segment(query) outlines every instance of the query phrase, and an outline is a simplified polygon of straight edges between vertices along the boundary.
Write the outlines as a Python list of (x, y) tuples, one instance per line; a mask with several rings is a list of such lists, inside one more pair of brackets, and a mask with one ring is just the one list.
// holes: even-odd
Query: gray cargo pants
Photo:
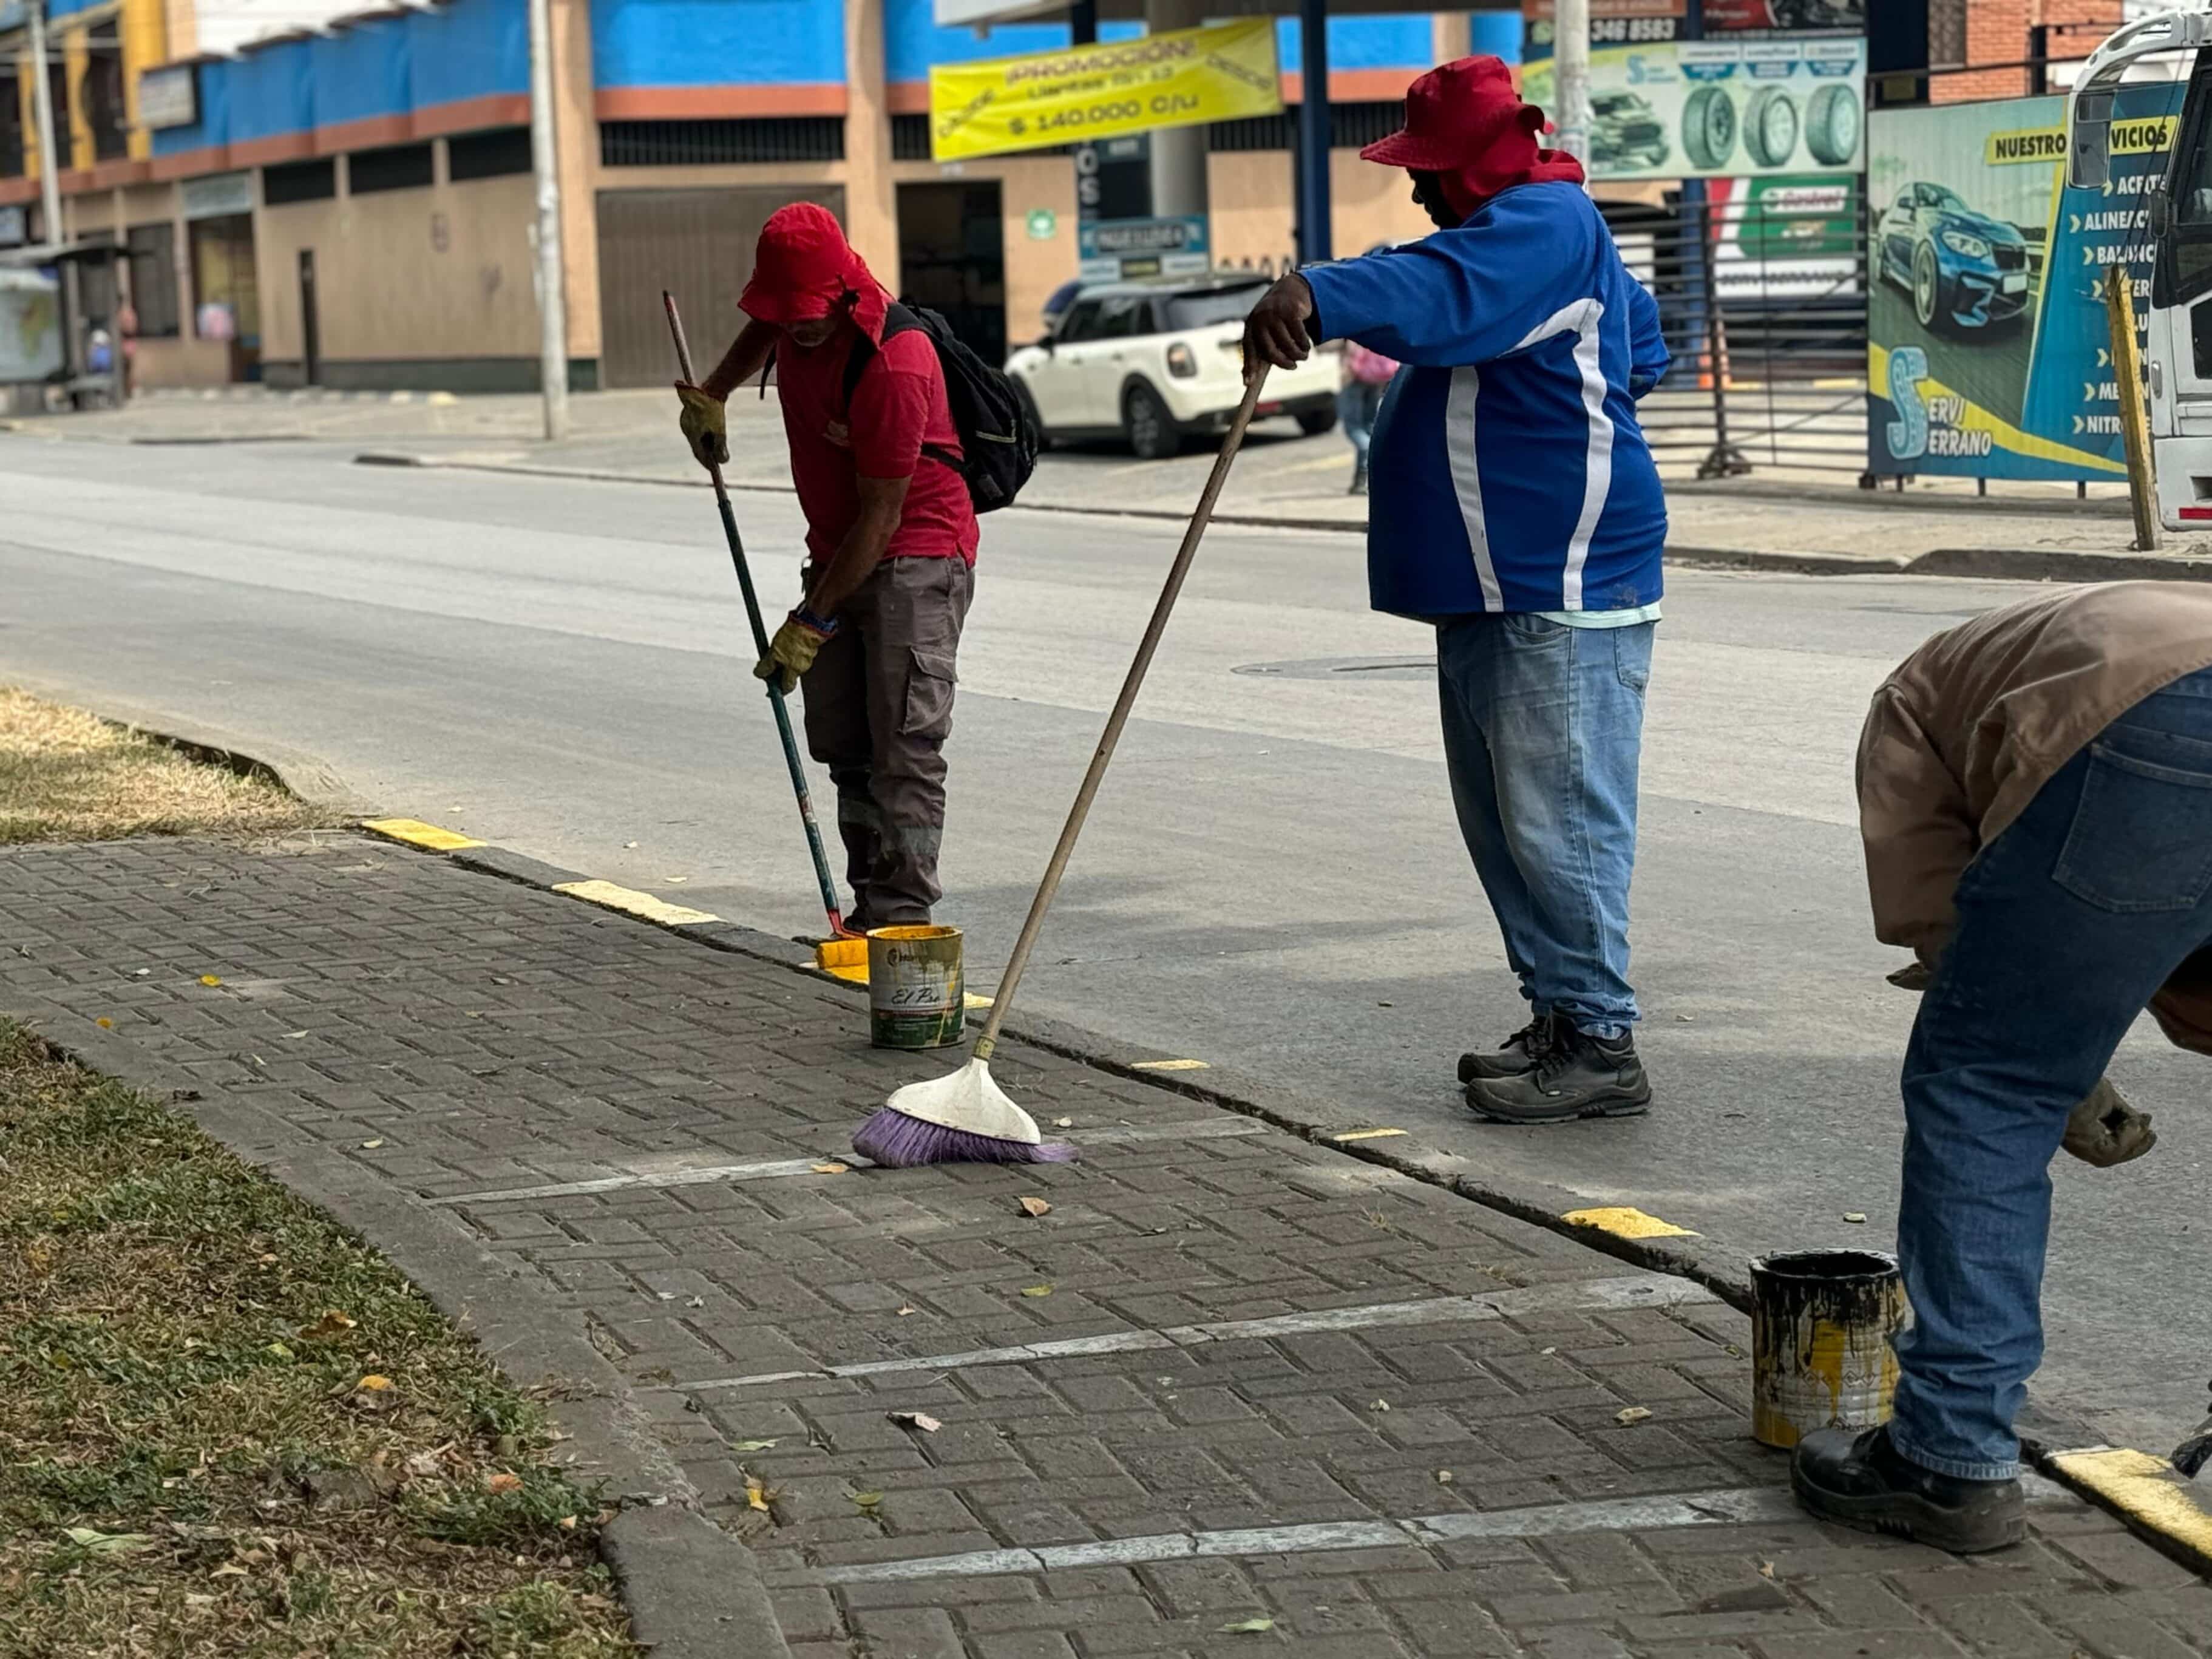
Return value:
[(811, 756), (828, 767), (837, 794), (839, 830), (846, 848), (854, 913), (872, 927), (927, 922), (941, 890), (937, 875), (948, 771), (941, 748), (951, 727), (958, 639), (973, 592), (973, 568), (957, 556), (887, 558), (842, 607), (838, 633), (824, 644), (803, 682), (805, 727)]

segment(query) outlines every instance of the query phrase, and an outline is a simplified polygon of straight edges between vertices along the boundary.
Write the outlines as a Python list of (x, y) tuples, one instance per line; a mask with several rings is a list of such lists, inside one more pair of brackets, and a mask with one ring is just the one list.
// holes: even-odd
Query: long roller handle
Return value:
[(1235, 458), (1256, 409), (1267, 372), (1264, 362), (1248, 385), (1170, 568), (1152, 614), (1036, 894), (995, 994), (987, 1024), (972, 1052), (975, 1060), (988, 1060), (1042, 926), (1165, 629)]
[[(772, 678), (765, 684), (808, 842), (819, 891), (832, 937), (848, 936), (825, 848), (814, 811), (804, 767), (781, 687)], [(730, 497), (719, 465), (709, 464), (708, 467), (732, 562), (739, 582), (757, 654), (766, 656), (769, 641), (747, 562)], [(664, 289), (663, 300), (683, 380), (696, 385), (692, 359), (673, 294)]]

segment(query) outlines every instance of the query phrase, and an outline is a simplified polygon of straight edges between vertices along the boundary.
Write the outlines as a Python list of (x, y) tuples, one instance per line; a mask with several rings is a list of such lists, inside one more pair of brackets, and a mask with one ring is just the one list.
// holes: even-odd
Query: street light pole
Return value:
[(57, 148), (46, 33), (45, 0), (27, 0), (28, 41), (40, 159), (42, 240), (47, 246), (60, 246), (64, 241), (58, 183), (60, 159)]
[(544, 434), (549, 441), (566, 437), (569, 423), (567, 336), (561, 234), (561, 203), (554, 107), (550, 0), (528, 0), (532, 142), (537, 210), (536, 224), (537, 286), (541, 315), (540, 364)]
[(1589, 82), (1589, 0), (1556, 0), (1554, 21), (1554, 67), (1557, 109), (1553, 113), (1555, 131), (1551, 143), (1589, 164), (1588, 145), (1590, 116)]

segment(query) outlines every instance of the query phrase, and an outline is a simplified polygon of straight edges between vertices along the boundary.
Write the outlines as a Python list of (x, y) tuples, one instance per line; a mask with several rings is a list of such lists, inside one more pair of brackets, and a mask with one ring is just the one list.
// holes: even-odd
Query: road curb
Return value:
[(519, 1388), (550, 1395), (552, 1414), (566, 1436), (550, 1457), (587, 1490), (597, 1488), (619, 1511), (599, 1532), (600, 1553), (617, 1578), (635, 1637), (659, 1659), (788, 1659), (788, 1650), (750, 1548), (701, 1514), (699, 1493), (661, 1442), (630, 1383), (590, 1342), (581, 1328), (541, 1290), (486, 1249), (452, 1216), (390, 1188), (362, 1186), (358, 1166), (250, 1101), (195, 1084), (130, 1041), (82, 1016), (34, 1002), (0, 1011), (33, 1030), (57, 1053), (149, 1093), (163, 1095), (223, 1145), (389, 1258)]
[[(2046, 549), (1939, 549), (1917, 556), (1859, 556), (1808, 550), (1713, 548), (1669, 544), (1665, 551), (1667, 562), (1685, 568), (1825, 576), (1913, 575), (2088, 583), (2123, 580), (2212, 580), (2212, 558)], [(706, 481), (552, 465), (453, 459), (400, 451), (370, 450), (356, 453), (355, 465), (457, 471), (684, 489), (705, 488)], [(1216, 513), (1212, 522), (1242, 527), (1364, 535), (1367, 524), (1335, 519), (1235, 512)], [(1065, 515), (1183, 524), (1188, 514), (1170, 509), (1024, 501), (1016, 509)], [(792, 485), (727, 481), (731, 490), (792, 495)]]

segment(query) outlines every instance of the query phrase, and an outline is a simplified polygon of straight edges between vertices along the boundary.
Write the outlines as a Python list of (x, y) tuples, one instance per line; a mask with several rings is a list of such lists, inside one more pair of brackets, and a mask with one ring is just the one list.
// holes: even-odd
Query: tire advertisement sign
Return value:
[[(1865, 42), (1856, 37), (1726, 39), (1592, 49), (1589, 171), (1601, 179), (1676, 179), (1857, 170), (1863, 156)], [(1555, 102), (1553, 64), (1548, 58), (1523, 66), (1522, 96), (1550, 109)]]
[(1707, 34), (1728, 32), (1773, 30), (1802, 32), (1837, 30), (1864, 33), (1867, 19), (1867, 0), (1706, 0), (1702, 13)]
[(2163, 170), (2184, 88), (2175, 83), (2123, 87), (2112, 123), (2110, 179), (2102, 189), (2076, 190), (2064, 184), (2064, 100), (2057, 96), (1882, 112), (1871, 123), (1869, 170), (1869, 468), (1876, 473), (2062, 480), (2124, 477), (2118, 385), (2112, 365), (2105, 283), (2119, 271), (2134, 279), (2140, 331), (2149, 283), (2142, 191)]

